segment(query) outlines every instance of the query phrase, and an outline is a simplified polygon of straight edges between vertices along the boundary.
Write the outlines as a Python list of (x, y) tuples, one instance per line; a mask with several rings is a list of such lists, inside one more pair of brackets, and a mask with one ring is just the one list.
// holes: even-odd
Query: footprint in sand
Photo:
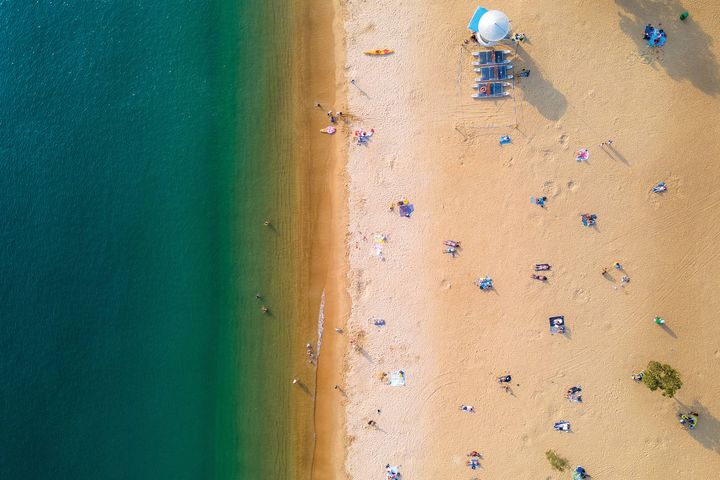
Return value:
[(451, 284), (448, 280), (444, 279), (441, 282), (441, 287), (444, 289), (448, 290), (451, 288)]
[(568, 135), (564, 134), (562, 134), (559, 138), (559, 143), (564, 150), (570, 147), (568, 142), (569, 138)]
[(590, 297), (589, 293), (585, 290), (581, 288), (575, 291), (574, 296), (575, 301), (582, 304), (586, 303), (589, 301)]
[(375, 30), (375, 24), (373, 23), (369, 23), (361, 32), (361, 34), (371, 32)]
[(567, 182), (567, 188), (572, 192), (573, 192), (577, 191), (578, 187), (578, 185), (573, 181), (571, 180)]
[(553, 198), (558, 196), (560, 192), (560, 187), (553, 181), (544, 181), (542, 191), (546, 196)]

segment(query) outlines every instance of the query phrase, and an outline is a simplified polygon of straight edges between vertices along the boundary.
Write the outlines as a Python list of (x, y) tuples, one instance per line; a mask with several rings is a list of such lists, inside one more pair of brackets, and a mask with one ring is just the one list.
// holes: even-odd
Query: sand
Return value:
[[(383, 479), (384, 464), (402, 465), (403, 478), (569, 478), (569, 473), (553, 472), (543, 454), (550, 447), (597, 478), (712, 478), (720, 468), (720, 360), (716, 269), (720, 267), (719, 226), (715, 209), (720, 204), (717, 123), (720, 87), (718, 6), (709, 1), (692, 2), (687, 23), (676, 19), (685, 8), (673, 1), (486, 1), (486, 8), (501, 8), (529, 39), (515, 54), (515, 71), (529, 67), (532, 76), (515, 85), (511, 98), (501, 101), (473, 101), (470, 50), (461, 48), (475, 1), (430, 2), (350, 0), (341, 3), (345, 31), (345, 88), (353, 128), (377, 129), (367, 147), (347, 140), (348, 250), (348, 290), (352, 304), (345, 332), (327, 340), (346, 347), (343, 392), (326, 392), (345, 413), (345, 469), (350, 479)], [(680, 371), (685, 384), (673, 400), (630, 380), (650, 360), (668, 362)], [(662, 22), (670, 38), (663, 52), (650, 54), (640, 39), (646, 22)], [(675, 413), (688, 407), (701, 413), (699, 427), (691, 433), (680, 428)], [(394, 388), (380, 382), (379, 373), (404, 369), (408, 384)], [(569, 328), (566, 336), (549, 335), (547, 317), (564, 314)], [(416, 207), (411, 218), (402, 218), (388, 207), (404, 196)], [(533, 263), (552, 263), (546, 285), (530, 278)], [(461, 240), (463, 248), (457, 259), (441, 253), (443, 239)], [(584, 404), (569, 403), (563, 396), (568, 386), (583, 386)], [(464, 463), (471, 449), (483, 453), (482, 469), (472, 472)], [(473, 285), (474, 278), (490, 274), (497, 289), (484, 293)], [(583, 228), (579, 215), (586, 212), (598, 214), (597, 228)], [(494, 378), (507, 372), (513, 375), (511, 393), (502, 390)], [(395, 55), (369, 58), (362, 50), (393, 47)], [(374, 254), (375, 233), (387, 235), (382, 259)], [(551, 426), (558, 420), (571, 421), (573, 433), (557, 433)], [(576, 163), (574, 152), (584, 146), (592, 152), (588, 163)], [(665, 195), (652, 194), (649, 188), (662, 179), (669, 185)], [(618, 260), (632, 281), (621, 288), (621, 273), (611, 268)], [(530, 203), (533, 194), (549, 197), (544, 209)], [(655, 314), (668, 320), (665, 329), (652, 324)], [(474, 415), (459, 411), (460, 404), (475, 405)], [(497, 139), (508, 133), (512, 144), (500, 147)], [(386, 319), (385, 327), (372, 326), (373, 317)], [(602, 277), (601, 268), (610, 268), (610, 278)], [(612, 148), (598, 145), (612, 138)]]

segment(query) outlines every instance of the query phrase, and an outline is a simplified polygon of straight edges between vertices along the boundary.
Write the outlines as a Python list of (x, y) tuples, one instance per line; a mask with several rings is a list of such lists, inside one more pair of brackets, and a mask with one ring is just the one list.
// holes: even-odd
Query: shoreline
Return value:
[[(305, 421), (306, 412), (298, 411), (297, 428), (311, 430), (311, 435), (297, 435), (297, 442), (310, 442), (302, 449), (310, 464), (301, 466), (305, 478), (320, 480), (344, 477), (344, 454), (343, 443), (344, 409), (334, 386), (341, 383), (345, 338), (334, 330), (343, 327), (347, 317), (348, 299), (345, 286), (347, 275), (347, 259), (345, 247), (345, 226), (347, 222), (347, 198), (344, 177), (346, 128), (339, 120), (337, 133), (331, 137), (318, 131), (328, 125), (327, 110), (339, 111), (347, 109), (341, 79), (344, 51), (341, 5), (323, 0), (311, 0), (298, 7), (297, 30), (301, 43), (296, 68), (299, 79), (295, 86), (295, 132), (305, 132), (301, 149), (303, 158), (298, 161), (299, 204), (308, 208), (303, 214), (303, 232), (300, 250), (303, 291), (300, 310), (308, 318), (300, 321), (306, 325), (306, 342), (318, 347), (318, 317), (321, 299), (324, 294), (324, 322), (321, 351), (319, 355), (309, 393), (313, 396), (312, 412), (306, 414), (311, 416)], [(308, 371), (303, 349), (296, 368), (297, 372)], [(316, 101), (322, 105), (322, 110), (315, 107)], [(305, 402), (300, 400), (301, 409)]]

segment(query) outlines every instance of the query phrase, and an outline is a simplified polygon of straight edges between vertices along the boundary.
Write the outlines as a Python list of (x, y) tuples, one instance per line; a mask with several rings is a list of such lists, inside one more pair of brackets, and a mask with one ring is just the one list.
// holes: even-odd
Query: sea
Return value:
[(277, 0), (48, 0), (38, 1), (0, 0), (0, 385), (0, 479), (304, 479), (311, 436), (294, 403), (292, 355), (296, 347), (298, 263), (294, 252), (298, 240), (295, 167), (291, 132), (292, 98), (286, 86), (292, 69), (293, 2)]

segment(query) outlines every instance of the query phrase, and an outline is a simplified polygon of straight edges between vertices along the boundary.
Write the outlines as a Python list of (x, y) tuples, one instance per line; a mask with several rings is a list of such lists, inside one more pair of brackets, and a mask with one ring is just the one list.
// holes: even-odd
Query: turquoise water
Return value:
[[(284, 379), (269, 382), (283, 339), (272, 345), (273, 331), (257, 336), (262, 324), (254, 294), (269, 269), (261, 245), (263, 215), (278, 215), (277, 196), (289, 193), (278, 188), (283, 151), (268, 147), (269, 137), (280, 135), (267, 107), (285, 98), (275, 65), (286, 44), (265, 39), (291, 23), (286, 16), (269, 14), (277, 2), (246, 0), (0, 2), (0, 204), (3, 213), (0, 225), (0, 420), (0, 474), (1, 478), (112, 479), (288, 478), (293, 460), (291, 440), (285, 437), (289, 398)], [(258, 416), (257, 404), (273, 397), (273, 409)]]

